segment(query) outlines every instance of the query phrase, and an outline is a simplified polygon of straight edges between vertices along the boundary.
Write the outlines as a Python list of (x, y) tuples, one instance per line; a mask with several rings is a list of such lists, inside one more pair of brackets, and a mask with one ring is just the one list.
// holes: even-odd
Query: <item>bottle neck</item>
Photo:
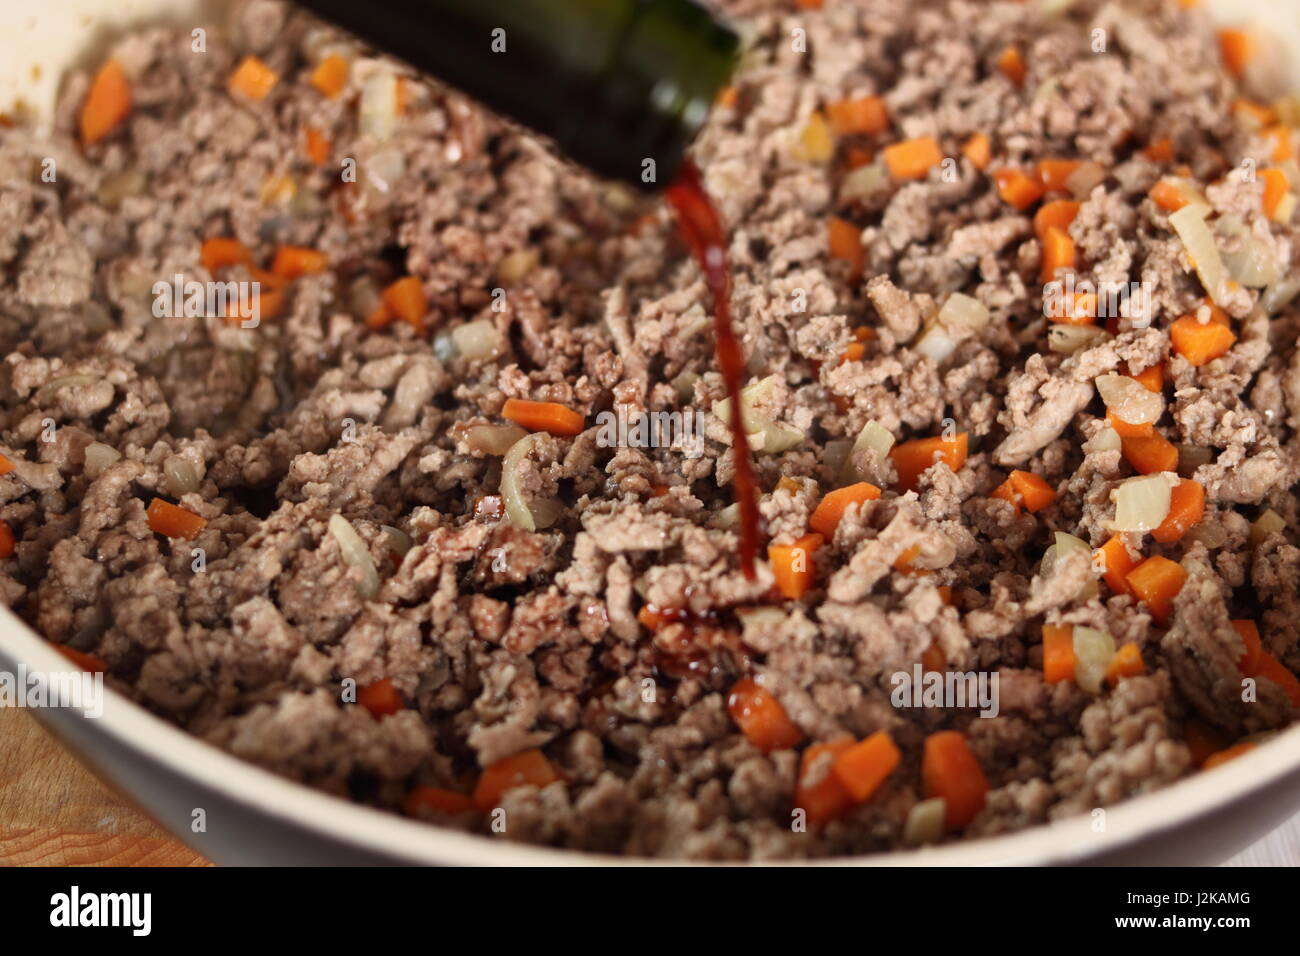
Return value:
[(690, 0), (299, 0), (310, 10), (553, 140), (562, 152), (599, 175), (656, 192), (672, 182), (690, 145), (734, 66), (739, 43), (736, 34)]

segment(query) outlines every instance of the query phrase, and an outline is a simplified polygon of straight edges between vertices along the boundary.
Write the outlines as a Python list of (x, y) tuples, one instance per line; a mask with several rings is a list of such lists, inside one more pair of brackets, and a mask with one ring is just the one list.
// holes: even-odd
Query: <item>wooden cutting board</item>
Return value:
[(106, 789), (22, 709), (0, 707), (0, 866), (100, 866), (177, 866), (210, 865), (208, 861), (169, 836), (123, 799)]

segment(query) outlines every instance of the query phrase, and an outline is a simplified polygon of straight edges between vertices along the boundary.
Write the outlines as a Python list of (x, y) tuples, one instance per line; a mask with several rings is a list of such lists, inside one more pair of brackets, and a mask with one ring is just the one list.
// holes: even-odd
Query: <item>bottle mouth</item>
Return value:
[(648, 192), (658, 192), (670, 185), (679, 170), (687, 150), (705, 122), (720, 91), (737, 65), (740, 37), (692, 0), (640, 0), (605, 71), (595, 82), (599, 85), (588, 102), (601, 103), (601, 109), (577, 119), (558, 139), (558, 145), (576, 161), (600, 175), (622, 181)]

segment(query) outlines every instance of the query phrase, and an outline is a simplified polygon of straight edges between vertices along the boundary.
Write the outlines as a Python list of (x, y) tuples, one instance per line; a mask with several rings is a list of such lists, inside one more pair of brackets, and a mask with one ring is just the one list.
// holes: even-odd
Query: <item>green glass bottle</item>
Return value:
[(672, 182), (691, 143), (734, 67), (739, 44), (737, 35), (693, 0), (300, 0), (303, 6), (544, 135), (551, 137), (561, 151), (597, 174), (655, 192)]

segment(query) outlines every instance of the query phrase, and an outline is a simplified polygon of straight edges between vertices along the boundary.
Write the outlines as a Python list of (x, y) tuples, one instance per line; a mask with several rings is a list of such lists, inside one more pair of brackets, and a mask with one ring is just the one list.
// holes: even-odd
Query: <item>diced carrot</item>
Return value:
[(901, 761), (901, 753), (886, 731), (880, 729), (862, 741), (843, 750), (835, 759), (832, 769), (833, 773), (855, 802), (861, 803), (870, 798)]
[(1170, 618), (1174, 599), (1181, 590), (1188, 574), (1179, 564), (1161, 556), (1153, 556), (1148, 558), (1125, 576), (1132, 593), (1136, 598), (1146, 604), (1157, 624), (1163, 626)]
[(14, 470), (14, 466), (11, 460), (4, 455), (0, 455), (0, 478), (8, 474)]
[(1073, 680), (1075, 673), (1075, 657), (1073, 645), (1073, 628), (1069, 626), (1062, 627), (1058, 626), (1044, 625), (1042, 631), (1043, 664), (1044, 680), (1048, 683), (1056, 683), (1066, 680)]
[[(834, 741), (812, 744), (803, 751), (794, 794), (794, 806), (804, 810), (810, 824), (821, 825), (839, 817), (853, 805), (853, 799), (832, 770), (834, 757), (855, 744), (852, 738), (847, 737)], [(820, 778), (814, 779), (814, 772), (821, 770)]]
[(1290, 128), (1279, 124), (1264, 130), (1262, 134), (1265, 139), (1273, 140), (1274, 146), (1269, 158), (1274, 162), (1283, 163), (1293, 158), (1293, 149)]
[(1148, 193), (1150, 199), (1167, 212), (1175, 212), (1187, 205), (1189, 200), (1186, 194), (1174, 183), (1167, 179), (1159, 179)]
[(282, 245), (276, 251), (271, 270), (273, 274), (279, 277), (292, 280), (303, 276), (325, 272), (329, 266), (328, 256), (324, 253), (310, 248)]
[(1172, 543), (1179, 540), (1204, 517), (1206, 495), (1203, 486), (1191, 479), (1180, 479), (1179, 484), (1172, 489), (1170, 509), (1165, 519), (1152, 533), (1155, 540), (1162, 543)]
[(365, 708), (376, 719), (394, 714), (405, 708), (405, 703), (400, 693), (393, 684), (390, 678), (385, 678), (361, 688), (357, 692), (357, 704)]
[(1256, 128), (1268, 127), (1276, 122), (1277, 114), (1273, 109), (1244, 98), (1233, 99), (1232, 109), (1237, 118), (1243, 119), (1250, 125)]
[(1103, 579), (1115, 594), (1131, 594), (1132, 590), (1126, 578), (1136, 565), (1120, 537), (1114, 536), (1093, 553), (1094, 563), (1101, 566)]
[(1143, 155), (1154, 162), (1169, 162), (1173, 160), (1174, 156), (1172, 141), (1166, 137), (1149, 143), (1142, 151)]
[(329, 161), (332, 149), (332, 142), (313, 126), (307, 126), (305, 132), (306, 147), (305, 149), (307, 157), (312, 164), (318, 166), (323, 166)]
[(14, 532), (8, 522), (0, 521), (0, 559), (6, 559), (10, 557), (14, 554), (16, 545)]
[(1150, 391), (1160, 394), (1163, 390), (1164, 381), (1163, 366), (1158, 363), (1145, 369), (1139, 374), (1130, 374), (1130, 377), (1137, 381)]
[(972, 135), (962, 147), (962, 153), (977, 170), (985, 170), (991, 159), (991, 145), (988, 136), (983, 133), (977, 133)]
[(735, 106), (738, 100), (738, 89), (734, 86), (726, 86), (720, 90), (715, 99), (715, 106), (719, 108), (730, 108)]
[(411, 98), (411, 81), (405, 76), (396, 78), (395, 89), (395, 107), (397, 115), (401, 116), (405, 114), (408, 108)]
[(1056, 499), (1056, 493), (1041, 476), (1021, 470), (1013, 470), (1006, 483), (1010, 488), (1013, 497), (1007, 499), (1018, 506), (1022, 506), (1032, 513), (1039, 511), (1051, 504)]
[(1122, 438), (1128, 438), (1149, 437), (1155, 434), (1154, 423), (1145, 423), (1131, 424), (1118, 417), (1113, 411), (1107, 410), (1106, 420), (1109, 426)]
[(1081, 203), (1071, 200), (1054, 200), (1044, 204), (1034, 216), (1034, 230), (1040, 240), (1044, 240), (1049, 229), (1054, 228), (1067, 232), (1069, 227), (1077, 216)]
[(839, 364), (844, 364), (848, 362), (860, 361), (865, 357), (866, 351), (865, 345), (861, 341), (856, 341), (849, 344), (842, 355)]
[(1117, 686), (1123, 677), (1138, 676), (1145, 673), (1145, 664), (1136, 642), (1131, 642), (1120, 647), (1115, 653), (1107, 667), (1105, 678), (1111, 687)]
[(1228, 71), (1237, 77), (1241, 76), (1247, 64), (1254, 54), (1255, 50), (1254, 40), (1246, 30), (1225, 28), (1218, 31), (1218, 39), (1222, 61)]
[(1227, 353), (1236, 340), (1236, 335), (1226, 325), (1213, 321), (1202, 325), (1193, 315), (1187, 315), (1176, 320), (1170, 327), (1169, 334), (1173, 349), (1191, 364), (1199, 367)]
[(863, 270), (865, 254), (861, 241), (861, 228), (839, 217), (833, 217), (829, 220), (828, 227), (829, 253), (832, 258), (848, 262), (851, 266), (850, 277), (855, 280), (861, 276)]
[(1293, 707), (1300, 707), (1300, 680), (1269, 651), (1261, 648), (1255, 676), (1264, 678), (1273, 682), (1282, 688)]
[(252, 264), (252, 254), (241, 241), (231, 238), (209, 238), (202, 243), (200, 250), (200, 262), (210, 274), (215, 275), (220, 269), (231, 266)]
[(98, 657), (63, 644), (55, 644), (54, 647), (60, 654), (83, 670), (93, 673), (105, 673), (108, 668), (107, 662)]
[(788, 599), (799, 599), (814, 585), (816, 576), (813, 555), (823, 542), (823, 535), (816, 533), (811, 533), (803, 536), (790, 545), (771, 545), (767, 551), (778, 591)]
[(989, 787), (983, 771), (962, 734), (956, 731), (941, 731), (928, 736), (923, 745), (922, 778), (926, 797), (942, 797), (945, 802), (945, 823), (950, 830), (961, 830), (975, 818), (983, 807)]
[(83, 146), (90, 146), (102, 140), (117, 128), (130, 114), (132, 106), (132, 95), (129, 81), (119, 62), (111, 58), (97, 72), (81, 110), (79, 123)]
[[(940, 597), (944, 604), (949, 606), (953, 606), (953, 590), (951, 586), (946, 585), (942, 585), (937, 587)], [(935, 649), (933, 645), (930, 650)]]
[(899, 475), (899, 485), (905, 491), (916, 491), (920, 476), (938, 460), (946, 463), (951, 470), (958, 471), (966, 461), (968, 450), (968, 433), (962, 432), (948, 439), (942, 436), (913, 440), (896, 445), (889, 454)]
[(1185, 723), (1183, 739), (1190, 751), (1193, 767), (1202, 767), (1207, 759), (1216, 752), (1227, 747), (1229, 740), (1223, 732), (1198, 718), (1191, 718)]
[[(1081, 160), (1054, 159), (1043, 159), (1038, 162), (1036, 167), (1039, 180), (1048, 192), (1069, 192), (1068, 180), (1083, 164)], [(1076, 211), (1079, 203), (1075, 203)]]
[(1054, 280), (1059, 269), (1073, 269), (1076, 264), (1076, 254), (1075, 243), (1065, 230), (1054, 227), (1048, 227), (1042, 240), (1043, 252), (1041, 270), (1041, 278), (1044, 283)]
[(811, 10), (821, 9), (824, 3), (824, 0), (796, 0), (796, 4), (800, 9)]
[(917, 574), (921, 572), (921, 569), (915, 569), (911, 566), (914, 559), (919, 556), (921, 549), (920, 545), (912, 545), (906, 549), (897, 557), (893, 563), (893, 568), (900, 573), (907, 574)]
[(425, 318), (427, 311), (427, 300), (422, 283), (417, 277), (407, 276), (393, 283), (383, 290), (381, 297), (383, 303), (393, 315), (411, 325), (420, 333), (424, 332)]
[(504, 794), (510, 790), (527, 785), (543, 788), (559, 779), (558, 774), (540, 749), (530, 749), (499, 760), (484, 770), (474, 790), (473, 799), (474, 805), (480, 812), (488, 813), (498, 806)]
[(376, 330), (387, 327), (396, 318), (391, 311), (381, 300), (370, 312), (365, 318), (365, 323), (368, 328)]
[(997, 68), (1014, 84), (1018, 87), (1023, 86), (1026, 73), (1026, 67), (1022, 56), (1018, 47), (1013, 45), (1005, 48), (998, 54), (996, 61)]
[(863, 148), (858, 146), (848, 146), (845, 151), (845, 162), (849, 169), (857, 169), (868, 165), (874, 161), (875, 154), (872, 150)]
[(904, 141), (885, 147), (883, 151), (884, 158), (891, 175), (896, 179), (905, 180), (915, 180), (924, 179), (932, 167), (941, 163), (944, 157), (937, 141), (932, 137), (922, 137), (916, 139)]
[(417, 786), (410, 791), (403, 802), (403, 809), (407, 816), (419, 816), (421, 810), (426, 808), (447, 815), (454, 815), (475, 809), (474, 803), (468, 796), (451, 790), (427, 786)]
[(1160, 435), (1154, 433), (1148, 436), (1128, 437), (1121, 437), (1122, 452), (1123, 456), (1135, 470), (1144, 475), (1177, 470), (1178, 460), (1177, 447)]
[(884, 102), (879, 96), (868, 96), (860, 98), (843, 100), (827, 104), (826, 114), (833, 129), (841, 135), (879, 133), (889, 128), (889, 116)]
[(1249, 741), (1244, 741), (1212, 754), (1206, 758), (1202, 766), (1202, 770), (1209, 770), (1244, 754), (1256, 748), (1257, 743)]
[(585, 427), (585, 420), (581, 413), (559, 403), (512, 399), (507, 400), (502, 410), (503, 417), (520, 425), (530, 431), (546, 431), (553, 435), (572, 436), (580, 434)]
[(348, 61), (343, 57), (337, 54), (331, 54), (322, 59), (313, 71), (310, 78), (310, 83), (325, 96), (331, 99), (337, 98), (345, 88), (348, 79), (349, 67)]
[(859, 342), (865, 342), (874, 340), (877, 336), (877, 332), (874, 328), (866, 326), (857, 326), (852, 331), (854, 338)]
[(1274, 219), (1278, 209), (1290, 189), (1289, 181), (1285, 173), (1279, 169), (1270, 168), (1260, 171), (1259, 175), (1263, 182), (1263, 189), (1261, 203), (1263, 211), (1268, 218)]
[[(947, 666), (947, 657), (937, 642), (931, 644), (922, 654), (921, 662), (924, 672), (943, 672)], [(951, 588), (947, 588), (950, 594)], [(941, 592), (945, 589), (940, 587)]]
[(850, 505), (881, 498), (881, 490), (872, 484), (865, 482), (859, 482), (854, 484), (828, 492), (821, 500), (809, 519), (809, 527), (827, 538), (831, 538), (844, 514)]
[(1238, 667), (1244, 677), (1252, 677), (1256, 675), (1263, 651), (1262, 641), (1256, 623), (1252, 620), (1232, 620), (1231, 624), (1241, 638), (1246, 650), (1238, 662)]
[(744, 677), (734, 685), (728, 695), (727, 707), (729, 713), (747, 740), (764, 752), (793, 748), (803, 741), (803, 733), (789, 718), (784, 708), (775, 697), (750, 677)]
[(1000, 198), (1018, 210), (1025, 211), (1043, 196), (1043, 186), (1036, 177), (1032, 177), (1017, 169), (1005, 168), (994, 172), (993, 177)]
[(184, 508), (155, 497), (146, 510), (147, 522), (151, 530), (170, 538), (193, 539), (203, 530), (207, 523), (206, 519)]
[(228, 80), (228, 88), (231, 92), (259, 102), (265, 99), (278, 82), (278, 74), (256, 56), (247, 55)]

